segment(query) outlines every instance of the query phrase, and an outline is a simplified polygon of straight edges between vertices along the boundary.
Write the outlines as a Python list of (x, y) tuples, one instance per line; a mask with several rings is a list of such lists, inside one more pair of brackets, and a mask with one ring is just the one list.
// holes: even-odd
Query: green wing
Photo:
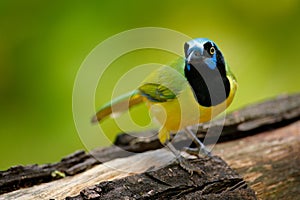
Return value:
[(139, 90), (143, 96), (147, 97), (150, 100), (156, 102), (164, 102), (172, 100), (176, 98), (176, 94), (166, 87), (162, 85), (154, 83), (147, 83), (139, 87)]
[(187, 85), (186, 77), (185, 79), (184, 74), (184, 59), (181, 58), (168, 66), (164, 66), (158, 69), (153, 72), (145, 79), (143, 83), (139, 88), (140, 94), (145, 97), (149, 100), (155, 102), (162, 102), (171, 101), (175, 99)]

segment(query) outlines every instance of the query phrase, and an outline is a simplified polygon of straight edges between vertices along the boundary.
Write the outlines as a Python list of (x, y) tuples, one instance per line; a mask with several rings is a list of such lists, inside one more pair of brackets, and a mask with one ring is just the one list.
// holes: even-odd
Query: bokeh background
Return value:
[[(238, 93), (230, 110), (280, 94), (294, 93), (300, 90), (300, 66), (299, 62), (300, 30), (300, 12), (299, 1), (295, 0), (259, 1), (239, 1), (235, 0), (223, 1), (82, 1), (75, 0), (71, 1), (17, 1), (1, 0), (0, 5), (0, 150), (1, 154), (0, 165), (0, 170), (4, 170), (10, 166), (20, 164), (48, 163), (58, 161), (62, 157), (79, 149), (84, 149), (76, 130), (73, 120), (72, 111), (72, 90), (77, 71), (85, 58), (92, 49), (102, 41), (115, 34), (129, 29), (148, 26), (169, 28), (183, 33), (192, 37), (207, 37), (215, 41), (222, 50), (227, 61), (238, 79), (239, 85)], [(113, 80), (107, 79), (100, 87), (105, 88), (97, 96), (96, 107), (101, 105), (110, 98), (109, 90), (113, 87)], [(111, 72), (113, 74), (134, 66), (130, 59), (135, 60), (136, 56), (128, 55), (128, 58), (120, 58)], [(144, 52), (138, 57), (146, 62), (151, 62), (154, 57)], [(112, 139), (118, 131), (113, 128)], [(107, 127), (113, 124), (108, 122)]]

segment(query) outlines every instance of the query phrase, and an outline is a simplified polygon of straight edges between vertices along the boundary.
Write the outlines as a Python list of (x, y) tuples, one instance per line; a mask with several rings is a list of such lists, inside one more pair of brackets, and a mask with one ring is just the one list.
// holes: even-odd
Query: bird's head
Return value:
[(185, 63), (184, 74), (193, 90), (194, 94), (198, 101), (200, 105), (208, 107), (214, 105), (220, 104), (228, 97), (230, 90), (230, 82), (227, 76), (226, 67), (223, 55), (217, 46), (214, 42), (208, 39), (204, 38), (198, 38), (189, 41), (185, 43), (184, 47), (185, 55)]
[(224, 76), (226, 74), (225, 69), (225, 62), (222, 53), (214, 42), (208, 39), (204, 38), (198, 38), (189, 41), (185, 43), (184, 47), (186, 62), (188, 70), (191, 66), (191, 65), (197, 68), (207, 68), (214, 71), (214, 70), (218, 70), (222, 74), (225, 72)]

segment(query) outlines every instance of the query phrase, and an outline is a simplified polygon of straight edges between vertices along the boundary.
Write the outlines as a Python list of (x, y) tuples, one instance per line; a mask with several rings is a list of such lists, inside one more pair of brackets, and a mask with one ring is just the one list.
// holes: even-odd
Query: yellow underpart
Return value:
[(233, 77), (229, 76), (230, 83), (231, 87), (230, 93), (227, 99), (222, 103), (215, 106), (210, 107), (206, 107), (199, 105), (197, 101), (194, 97), (193, 92), (188, 85), (182, 92), (175, 100), (164, 102), (153, 102), (149, 101), (145, 98), (144, 100), (148, 106), (153, 117), (155, 117), (162, 125), (158, 135), (160, 142), (163, 144), (170, 139), (170, 133), (176, 133), (186, 127), (200, 123), (209, 121), (225, 110), (231, 103), (235, 94), (237, 87), (236, 81)]

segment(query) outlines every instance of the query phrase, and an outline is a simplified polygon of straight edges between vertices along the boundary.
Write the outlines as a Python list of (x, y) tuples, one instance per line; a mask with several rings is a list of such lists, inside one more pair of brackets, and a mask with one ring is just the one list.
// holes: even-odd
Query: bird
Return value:
[(93, 123), (102, 121), (110, 116), (117, 116), (121, 113), (141, 103), (145, 103), (151, 114), (161, 125), (158, 134), (159, 141), (166, 146), (175, 154), (179, 161), (185, 169), (189, 169), (185, 161), (170, 141), (171, 135), (183, 130), (193, 140), (197, 147), (192, 149), (186, 146), (186, 151), (197, 155), (211, 156), (211, 153), (197, 137), (195, 133), (191, 130), (191, 126), (210, 121), (225, 110), (232, 102), (237, 90), (237, 80), (227, 64), (221, 51), (218, 47), (212, 40), (205, 38), (196, 38), (184, 43), (183, 47), (184, 55), (180, 57), (169, 65), (162, 66), (150, 73), (135, 90), (121, 96), (102, 106), (92, 118)]

